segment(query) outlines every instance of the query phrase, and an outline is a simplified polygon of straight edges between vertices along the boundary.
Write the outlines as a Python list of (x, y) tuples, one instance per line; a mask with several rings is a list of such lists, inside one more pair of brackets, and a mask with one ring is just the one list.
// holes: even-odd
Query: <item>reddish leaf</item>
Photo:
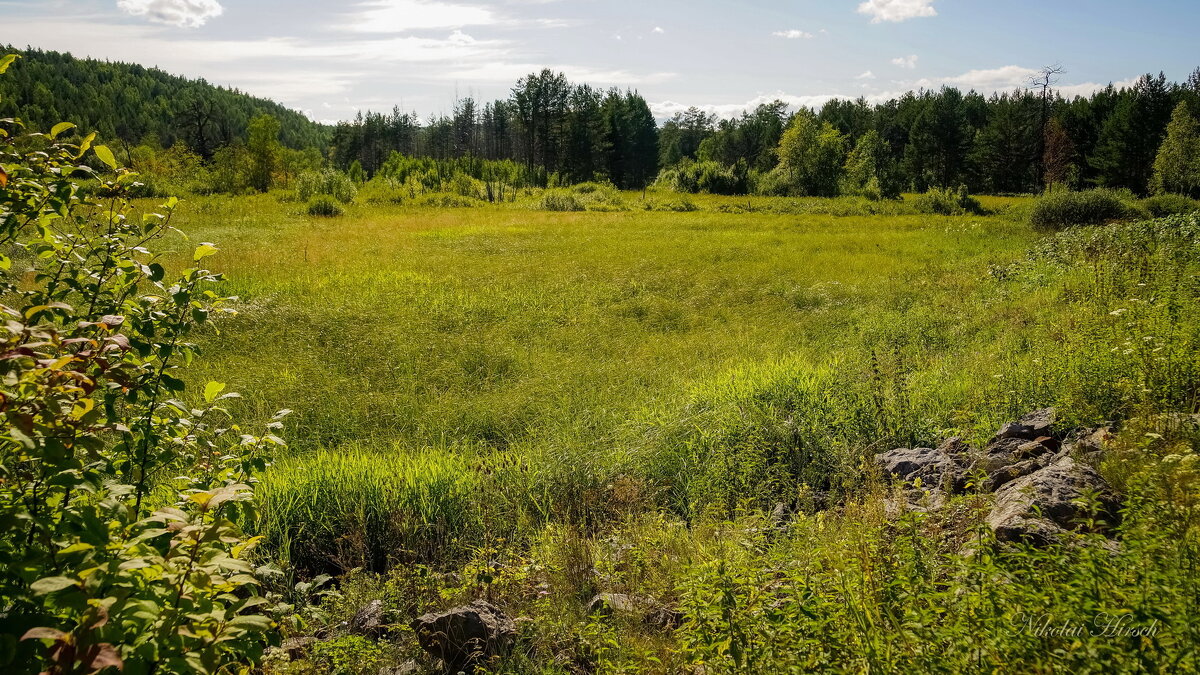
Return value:
[(28, 630), (22, 637), (21, 640), (34, 639), (50, 639), (58, 641), (63, 641), (68, 635), (61, 631), (47, 627), (36, 627)]

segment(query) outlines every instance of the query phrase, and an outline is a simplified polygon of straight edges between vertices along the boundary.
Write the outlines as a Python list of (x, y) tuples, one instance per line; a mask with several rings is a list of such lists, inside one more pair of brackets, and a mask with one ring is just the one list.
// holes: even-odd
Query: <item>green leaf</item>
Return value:
[(204, 388), (204, 397), (207, 402), (212, 402), (226, 387), (225, 383), (213, 381), (209, 381)]
[(203, 243), (195, 249), (193, 260), (198, 261), (215, 254), (219, 251), (212, 243)]
[(267, 631), (271, 626), (272, 622), (269, 617), (260, 615), (241, 615), (233, 618), (229, 623), (230, 628), (240, 628), (244, 630), (257, 631)]
[(73, 123), (69, 122), (62, 122), (54, 125), (50, 133), (50, 138), (56, 138), (62, 133), (77, 126)]
[(115, 170), (117, 167), (116, 159), (110, 149), (103, 145), (99, 145), (92, 148), (99, 159), (111, 168)]
[(32, 583), (30, 588), (35, 595), (42, 595), (51, 593), (62, 590), (69, 587), (77, 585), (77, 581), (68, 577), (56, 576), (40, 579)]
[(162, 378), (163, 384), (170, 390), (175, 392), (184, 391), (185, 385), (183, 381), (169, 375), (163, 373)]
[(16, 59), (20, 58), (20, 55), (14, 54), (8, 54), (0, 57), (0, 74), (4, 73)]

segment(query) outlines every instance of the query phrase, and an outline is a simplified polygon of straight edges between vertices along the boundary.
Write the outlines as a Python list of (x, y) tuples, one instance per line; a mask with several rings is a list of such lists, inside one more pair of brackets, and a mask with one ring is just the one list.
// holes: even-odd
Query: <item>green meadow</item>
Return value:
[[(337, 218), (313, 217), (283, 192), (247, 197), (196, 197), (181, 204), (176, 220), (194, 241), (217, 241), (224, 293), (239, 296), (238, 313), (201, 340), (205, 357), (188, 373), (193, 387), (216, 379), (244, 396), (236, 408), (248, 427), (286, 407), (288, 446), (256, 490), (261, 515), (249, 526), (297, 581), (322, 573), (344, 576), (334, 600), (296, 599), (295, 635), (346, 619), (368, 599), (383, 598), (399, 632), (414, 614), (485, 596), (525, 619), (519, 650), (499, 667), (505, 672), (795, 672), (809, 669), (963, 671), (1074, 669), (1126, 663), (1131, 673), (1195, 659), (1196, 628), (1182, 617), (1195, 610), (1195, 491), (1161, 463), (1189, 443), (1195, 428), (1164, 423), (1162, 413), (1195, 411), (1200, 369), (1193, 352), (1198, 330), (1196, 220), (1185, 217), (1051, 234), (1028, 226), (1026, 198), (983, 198), (988, 215), (930, 216), (892, 205), (882, 214), (853, 201), (697, 196), (681, 211), (645, 210), (671, 195), (622, 193), (623, 211), (541, 211), (535, 199), (465, 209), (358, 202)], [(867, 467), (874, 454), (897, 446), (935, 445), (951, 433), (983, 443), (1001, 423), (1041, 406), (1056, 406), (1065, 425), (1129, 422), (1103, 473), (1131, 497), (1126, 544), (1117, 555), (1086, 534), (1079, 546), (970, 556), (958, 551), (980, 531), (987, 496), (957, 497), (948, 513), (884, 517), (889, 488)], [(1033, 611), (1081, 622), (1109, 609), (1172, 625), (1152, 641), (1050, 638), (1011, 628)], [(419, 654), (411, 641), (369, 642), (347, 635), (302, 661), (275, 664), (278, 672), (371, 672)], [(598, 591), (652, 597), (689, 617), (673, 631), (586, 617), (585, 604)], [(766, 517), (780, 503), (798, 514), (782, 531)]]

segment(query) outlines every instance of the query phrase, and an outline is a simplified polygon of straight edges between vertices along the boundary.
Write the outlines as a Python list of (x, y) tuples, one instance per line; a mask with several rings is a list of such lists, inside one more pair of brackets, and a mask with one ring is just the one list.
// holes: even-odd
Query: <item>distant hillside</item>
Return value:
[(189, 79), (135, 64), (79, 59), (65, 53), (0, 46), (0, 53), (16, 53), (22, 56), (0, 80), (0, 117), (18, 116), (37, 129), (46, 129), (60, 121), (72, 121), (82, 129), (98, 131), (102, 137), (137, 142), (148, 134), (156, 134), (166, 147), (181, 139), (204, 156), (219, 147), (246, 136), (247, 123), (254, 117), (266, 112), (281, 120), (281, 143), (292, 148), (325, 147), (331, 131), (297, 112), (272, 101), (210, 84), (202, 79)]

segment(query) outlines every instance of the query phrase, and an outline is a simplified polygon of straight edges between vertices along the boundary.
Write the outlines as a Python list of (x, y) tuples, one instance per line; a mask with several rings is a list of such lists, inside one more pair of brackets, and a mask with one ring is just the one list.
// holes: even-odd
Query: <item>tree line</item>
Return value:
[[(1200, 68), (1181, 84), (1148, 73), (1126, 88), (1111, 85), (1088, 96), (1065, 97), (1054, 87), (1059, 68), (1048, 68), (1025, 88), (988, 95), (950, 87), (912, 92), (883, 103), (835, 98), (817, 109), (791, 110), (782, 100), (763, 104), (726, 120), (693, 107), (659, 124), (640, 93), (571, 83), (564, 75), (546, 69), (519, 79), (507, 98), (481, 103), (470, 97), (457, 100), (452, 113), (422, 119), (413, 111), (367, 112), (330, 128), (270, 101), (135, 65), (75, 59), (67, 54), (29, 49), (0, 84), (0, 116), (20, 116), (36, 125), (63, 119), (138, 146), (123, 158), (140, 167), (178, 164), (189, 168), (176, 174), (199, 175), (199, 164), (208, 170), (207, 190), (261, 189), (323, 166), (375, 176), (396, 152), (409, 158), (507, 160), (524, 166), (536, 184), (605, 181), (629, 190), (655, 182), (684, 191), (809, 195), (860, 194), (877, 197), (963, 186), (976, 193), (1028, 193), (1052, 186), (1125, 188), (1141, 195), (1155, 190), (1188, 192), (1191, 178), (1156, 178), (1156, 162), (1170, 174), (1190, 176), (1197, 172), (1188, 134), (1200, 112)], [(1167, 144), (1169, 124), (1185, 139)], [(1158, 160), (1166, 144), (1176, 149), (1166, 160)]]

